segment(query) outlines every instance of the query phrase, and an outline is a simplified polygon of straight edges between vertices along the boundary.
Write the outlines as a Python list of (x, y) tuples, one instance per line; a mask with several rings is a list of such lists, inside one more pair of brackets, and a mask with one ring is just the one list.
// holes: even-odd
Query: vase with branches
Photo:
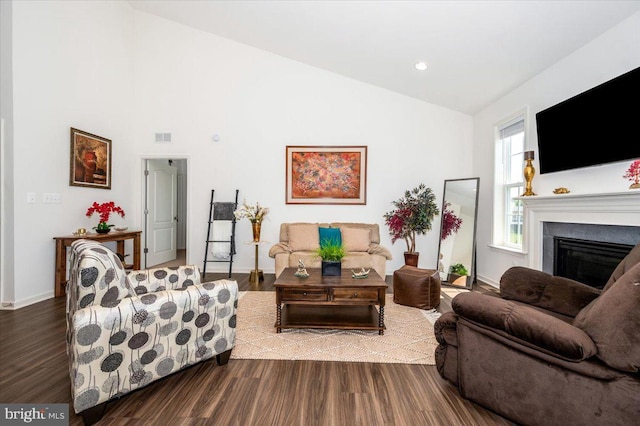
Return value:
[[(407, 254), (417, 254), (416, 249), (416, 236), (425, 234), (432, 229), (433, 218), (440, 213), (435, 200), (435, 196), (432, 190), (422, 183), (411, 190), (405, 191), (404, 196), (392, 202), (394, 209), (384, 215), (385, 222), (389, 229), (389, 233), (391, 237), (392, 243), (400, 239), (404, 240), (407, 246)], [(417, 258), (415, 262), (417, 267)]]
[(248, 218), (252, 225), (253, 241), (258, 243), (260, 240), (261, 224), (264, 219), (271, 209), (261, 206), (259, 202), (255, 204), (249, 204), (245, 199), (240, 208), (234, 211), (234, 215), (237, 220), (244, 218)]

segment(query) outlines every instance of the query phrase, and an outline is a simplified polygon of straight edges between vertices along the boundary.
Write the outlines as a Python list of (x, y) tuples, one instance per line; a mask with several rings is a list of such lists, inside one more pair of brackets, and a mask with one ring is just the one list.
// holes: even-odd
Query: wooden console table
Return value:
[(96, 241), (101, 243), (117, 241), (117, 253), (123, 257), (125, 253), (125, 241), (130, 239), (133, 240), (133, 264), (122, 264), (128, 269), (140, 270), (140, 241), (141, 231), (126, 231), (122, 232), (112, 231), (107, 234), (87, 234), (83, 236), (72, 235), (55, 237), (56, 245), (55, 278), (55, 297), (60, 297), (65, 295), (65, 288), (67, 280), (67, 249), (75, 240), (84, 239)]

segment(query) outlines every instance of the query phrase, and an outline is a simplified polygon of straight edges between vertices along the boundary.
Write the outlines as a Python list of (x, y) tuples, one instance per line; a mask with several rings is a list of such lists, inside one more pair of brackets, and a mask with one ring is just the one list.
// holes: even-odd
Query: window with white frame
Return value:
[(525, 144), (525, 115), (523, 114), (499, 124), (496, 128), (495, 169), (493, 244), (511, 249), (522, 250), (523, 244), (523, 202), (514, 198), (522, 195), (524, 190), (523, 167), (523, 155)]

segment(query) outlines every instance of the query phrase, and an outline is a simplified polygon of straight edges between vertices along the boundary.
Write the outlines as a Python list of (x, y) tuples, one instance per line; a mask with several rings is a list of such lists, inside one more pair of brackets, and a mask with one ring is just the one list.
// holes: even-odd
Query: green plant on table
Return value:
[(326, 261), (340, 261), (344, 257), (346, 253), (344, 247), (344, 245), (337, 240), (333, 239), (325, 238), (321, 243), (320, 247), (315, 250), (315, 254), (323, 260)]

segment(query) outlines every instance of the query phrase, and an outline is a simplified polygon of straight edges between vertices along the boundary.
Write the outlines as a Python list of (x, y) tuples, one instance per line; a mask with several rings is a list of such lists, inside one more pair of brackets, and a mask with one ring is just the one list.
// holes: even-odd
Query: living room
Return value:
[[(127, 212), (125, 218), (115, 218), (118, 225), (140, 230), (143, 216), (143, 158), (169, 158), (186, 160), (188, 171), (187, 262), (200, 265), (204, 256), (210, 190), (215, 189), (219, 200), (230, 200), (237, 188), (242, 199), (270, 207), (269, 217), (262, 225), (263, 239), (276, 243), (281, 222), (354, 221), (380, 224), (382, 244), (391, 250), (394, 258), (387, 263), (387, 272), (402, 267), (404, 246), (399, 242), (392, 245), (383, 223), (383, 215), (405, 190), (423, 182), (442, 198), (443, 180), (480, 176), (477, 246), (477, 277), (496, 288), (504, 271), (515, 265), (539, 267), (532, 251), (515, 252), (494, 246), (492, 238), (495, 124), (526, 108), (529, 120), (527, 148), (536, 151), (534, 113), (640, 66), (640, 2), (626, 2), (628, 9), (592, 39), (561, 56), (523, 82), (519, 82), (491, 102), (462, 111), (413, 98), (150, 14), (127, 2), (2, 1), (2, 148), (1, 301), (4, 309), (20, 309), (53, 297), (55, 256), (53, 237), (96, 225), (96, 219), (84, 215), (91, 203), (113, 201)], [(285, 148), (289, 145), (329, 146), (366, 145), (368, 150), (367, 202), (363, 205), (290, 205), (285, 203)], [(112, 189), (108, 190), (69, 186), (69, 131), (72, 127), (113, 140)], [(630, 184), (624, 177), (629, 161), (534, 177), (534, 189), (539, 196), (552, 196), (555, 188), (568, 187), (574, 195), (625, 192)], [(438, 231), (419, 237), (420, 267), (433, 268), (437, 265)], [(253, 246), (239, 244), (233, 271), (248, 273), (254, 267)], [(251, 240), (251, 229), (247, 222), (237, 223), (237, 241)], [(265, 273), (273, 273), (274, 262), (263, 249), (258, 262)], [(61, 193), (61, 203), (44, 204), (41, 197), (46, 193)], [(172, 133), (171, 143), (156, 143), (155, 133)], [(600, 224), (617, 214), (594, 214)], [(623, 224), (640, 226), (640, 219), (635, 215)], [(26, 193), (36, 193), (36, 203), (26, 203)], [(559, 37), (572, 37), (571, 22)]]
[[(518, 87), (472, 115), (420, 101), (306, 65), (139, 11), (126, 2), (13, 2), (11, 47), (3, 50), (3, 64), (12, 64), (12, 73), (3, 72), (3, 113), (6, 134), (3, 155), (2, 303), (18, 307), (52, 297), (53, 237), (96, 225), (84, 213), (93, 202), (113, 201), (127, 212), (119, 224), (140, 230), (142, 218), (142, 158), (187, 158), (189, 169), (187, 255), (189, 264), (202, 262), (210, 189), (216, 189), (218, 200), (231, 200), (235, 189), (240, 189), (240, 198), (272, 208), (262, 230), (264, 240), (276, 241), (279, 223), (295, 221), (316, 221), (340, 215), (340, 221), (382, 223), (383, 215), (404, 190), (423, 182), (441, 198), (444, 179), (480, 176), (477, 248), (477, 269), (480, 280), (496, 286), (503, 271), (514, 264), (528, 266), (530, 254), (508, 252), (492, 246), (494, 124), (527, 106), (530, 115), (638, 66), (637, 14), (633, 14)], [(286, 205), (284, 201), (285, 149), (287, 145), (368, 145), (367, 204), (360, 206)], [(68, 186), (69, 128), (73, 127), (113, 140), (113, 183), (109, 191)], [(533, 187), (539, 195), (552, 195), (554, 187), (569, 187), (574, 194), (593, 194), (627, 190), (623, 176), (629, 163), (620, 163), (536, 176)], [(437, 260), (437, 232), (419, 237), (420, 267), (434, 267)], [(248, 272), (253, 266), (253, 248), (239, 244), (234, 269)], [(392, 272), (402, 264), (403, 244), (393, 244), (383, 231), (383, 244), (394, 252), (387, 269)], [(43, 193), (60, 193), (63, 201), (57, 205), (40, 203)], [(154, 134), (160, 132), (172, 132), (173, 143), (155, 143)], [(249, 240), (250, 227), (238, 226), (237, 241)], [(268, 272), (273, 266), (264, 249), (258, 262)], [(530, 123), (528, 147), (535, 150), (535, 125)], [(37, 193), (38, 203), (25, 203), (28, 192)], [(22, 283), (16, 278), (29, 269), (32, 279)], [(32, 269), (33, 259), (48, 267)], [(211, 139), (215, 133), (222, 135), (218, 143)]]

